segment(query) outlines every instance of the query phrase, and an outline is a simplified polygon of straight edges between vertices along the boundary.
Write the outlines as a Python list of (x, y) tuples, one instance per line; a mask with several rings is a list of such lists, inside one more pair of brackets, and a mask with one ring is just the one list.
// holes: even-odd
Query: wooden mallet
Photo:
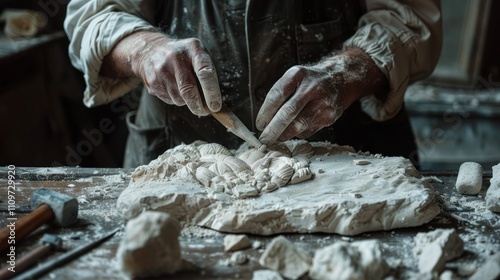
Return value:
[(52, 222), (59, 227), (65, 227), (74, 223), (78, 217), (78, 201), (73, 197), (48, 189), (42, 188), (36, 190), (32, 196), (32, 206), (33, 212), (21, 218), (0, 231), (0, 253), (6, 252), (14, 243), (8, 241), (14, 239), (16, 245), (24, 238), (41, 226), (46, 223)]

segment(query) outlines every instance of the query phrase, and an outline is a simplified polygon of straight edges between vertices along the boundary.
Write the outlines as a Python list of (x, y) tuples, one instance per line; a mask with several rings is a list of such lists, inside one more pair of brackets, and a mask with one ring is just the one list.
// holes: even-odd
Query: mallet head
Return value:
[(32, 208), (35, 209), (42, 204), (46, 204), (51, 208), (54, 213), (55, 217), (54, 223), (59, 226), (64, 227), (70, 225), (76, 221), (78, 217), (78, 201), (74, 198), (70, 196), (63, 194), (59, 193), (55, 191), (43, 188), (41, 188), (36, 190), (33, 194), (32, 199)]

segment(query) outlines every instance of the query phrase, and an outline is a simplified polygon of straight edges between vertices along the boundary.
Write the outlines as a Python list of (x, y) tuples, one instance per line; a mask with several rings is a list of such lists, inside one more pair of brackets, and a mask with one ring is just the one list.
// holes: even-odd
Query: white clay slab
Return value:
[[(223, 193), (217, 194), (209, 194), (204, 186), (186, 180), (171, 178), (165, 181), (131, 182), (118, 199), (117, 208), (125, 219), (133, 218), (146, 209), (156, 210), (168, 212), (180, 221), (224, 232), (266, 235), (295, 232), (302, 233), (320, 232), (347, 235), (354, 235), (366, 232), (417, 226), (430, 222), (440, 211), (435, 199), (433, 186), (423, 179), (408, 160), (400, 157), (385, 157), (369, 155), (361, 155), (343, 147), (322, 143), (311, 143), (315, 148), (315, 155), (311, 156), (310, 170), (315, 174), (313, 179), (297, 184), (284, 186), (275, 191), (262, 194), (256, 198), (238, 199)], [(356, 164), (362, 160), (364, 165)]]

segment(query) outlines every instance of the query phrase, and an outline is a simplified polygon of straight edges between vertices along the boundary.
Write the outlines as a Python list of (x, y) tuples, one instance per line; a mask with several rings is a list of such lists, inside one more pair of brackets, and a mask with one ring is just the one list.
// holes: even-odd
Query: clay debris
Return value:
[(278, 272), (285, 277), (291, 279), (297, 279), (308, 272), (312, 261), (312, 259), (308, 252), (296, 247), (291, 241), (282, 236), (278, 236), (271, 241), (259, 260), (259, 263), (263, 266)]
[(461, 256), (464, 250), (464, 242), (458, 235), (454, 229), (438, 229), (431, 232), (425, 233), (418, 233), (414, 238), (416, 245), (414, 251), (417, 256), (419, 256), (419, 271), (422, 273), (439, 273), (444, 269), (446, 261), (448, 261)]
[(500, 279), (500, 253), (498, 253), (493, 256), (484, 264), (478, 269), (470, 279), (471, 280), (491, 280)]
[(493, 172), (493, 176), (490, 180), (490, 185), (486, 193), (486, 206), (489, 210), (493, 212), (500, 213), (500, 164), (496, 165), (492, 167)]
[(224, 239), (224, 250), (227, 252), (240, 250), (245, 249), (251, 246), (252, 245), (250, 239), (245, 235), (226, 235)]
[(146, 211), (128, 222), (124, 234), (117, 251), (117, 257), (122, 271), (130, 276), (147, 277), (176, 273), (181, 267), (182, 263), (180, 247), (178, 238), (180, 233), (180, 224), (172, 217), (168, 213), (150, 211)]
[(346, 279), (382, 279), (387, 274), (389, 267), (382, 255), (382, 251), (380, 242), (376, 240), (365, 240), (351, 243), (340, 241), (319, 250), (315, 252), (312, 266), (308, 275), (313, 279), (337, 279), (341, 280)]
[(253, 272), (252, 280), (283, 280), (283, 279), (279, 273), (275, 271), (271, 270), (258, 270)]
[(457, 178), (456, 184), (455, 185), (458, 192), (462, 194), (471, 194), (469, 195), (478, 194), (481, 190), (482, 186), (482, 182), (483, 170), (481, 165), (475, 162), (465, 162), (461, 164)]
[(240, 252), (234, 252), (231, 256), (229, 260), (229, 263), (232, 265), (241, 265), (245, 264), (248, 260), (248, 256), (243, 252), (239, 251)]
[(444, 255), (443, 249), (438, 243), (434, 243), (434, 242), (427, 245), (423, 248), (419, 259), (418, 268), (421, 273), (438, 273), (444, 270), (446, 261)]

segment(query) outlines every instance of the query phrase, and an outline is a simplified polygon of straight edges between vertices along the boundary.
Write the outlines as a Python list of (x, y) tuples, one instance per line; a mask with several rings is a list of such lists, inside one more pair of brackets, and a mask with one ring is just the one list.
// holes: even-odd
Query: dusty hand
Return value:
[(131, 62), (132, 70), (136, 75), (142, 78), (150, 93), (155, 95), (168, 104), (180, 106), (187, 105), (194, 115), (207, 115), (208, 113), (203, 106), (197, 83), (198, 80), (209, 109), (215, 112), (220, 110), (221, 106), (221, 95), (216, 71), (211, 59), (199, 40), (193, 38), (189, 39), (176, 40), (168, 38), (162, 34), (156, 33), (149, 33), (145, 47), (134, 58)]
[[(365, 53), (358, 49), (353, 49), (326, 59), (314, 66), (295, 66), (288, 70), (274, 85), (269, 92), (258, 114), (256, 122), (258, 130), (263, 130), (260, 139), (263, 144), (271, 144), (278, 140), (284, 141), (294, 137), (307, 138), (323, 128), (332, 125), (353, 102), (363, 96), (367, 95), (365, 86), (371, 86), (369, 78), (375, 75), (382, 81), (386, 82), (382, 73)], [(378, 90), (379, 86), (373, 89)]]

